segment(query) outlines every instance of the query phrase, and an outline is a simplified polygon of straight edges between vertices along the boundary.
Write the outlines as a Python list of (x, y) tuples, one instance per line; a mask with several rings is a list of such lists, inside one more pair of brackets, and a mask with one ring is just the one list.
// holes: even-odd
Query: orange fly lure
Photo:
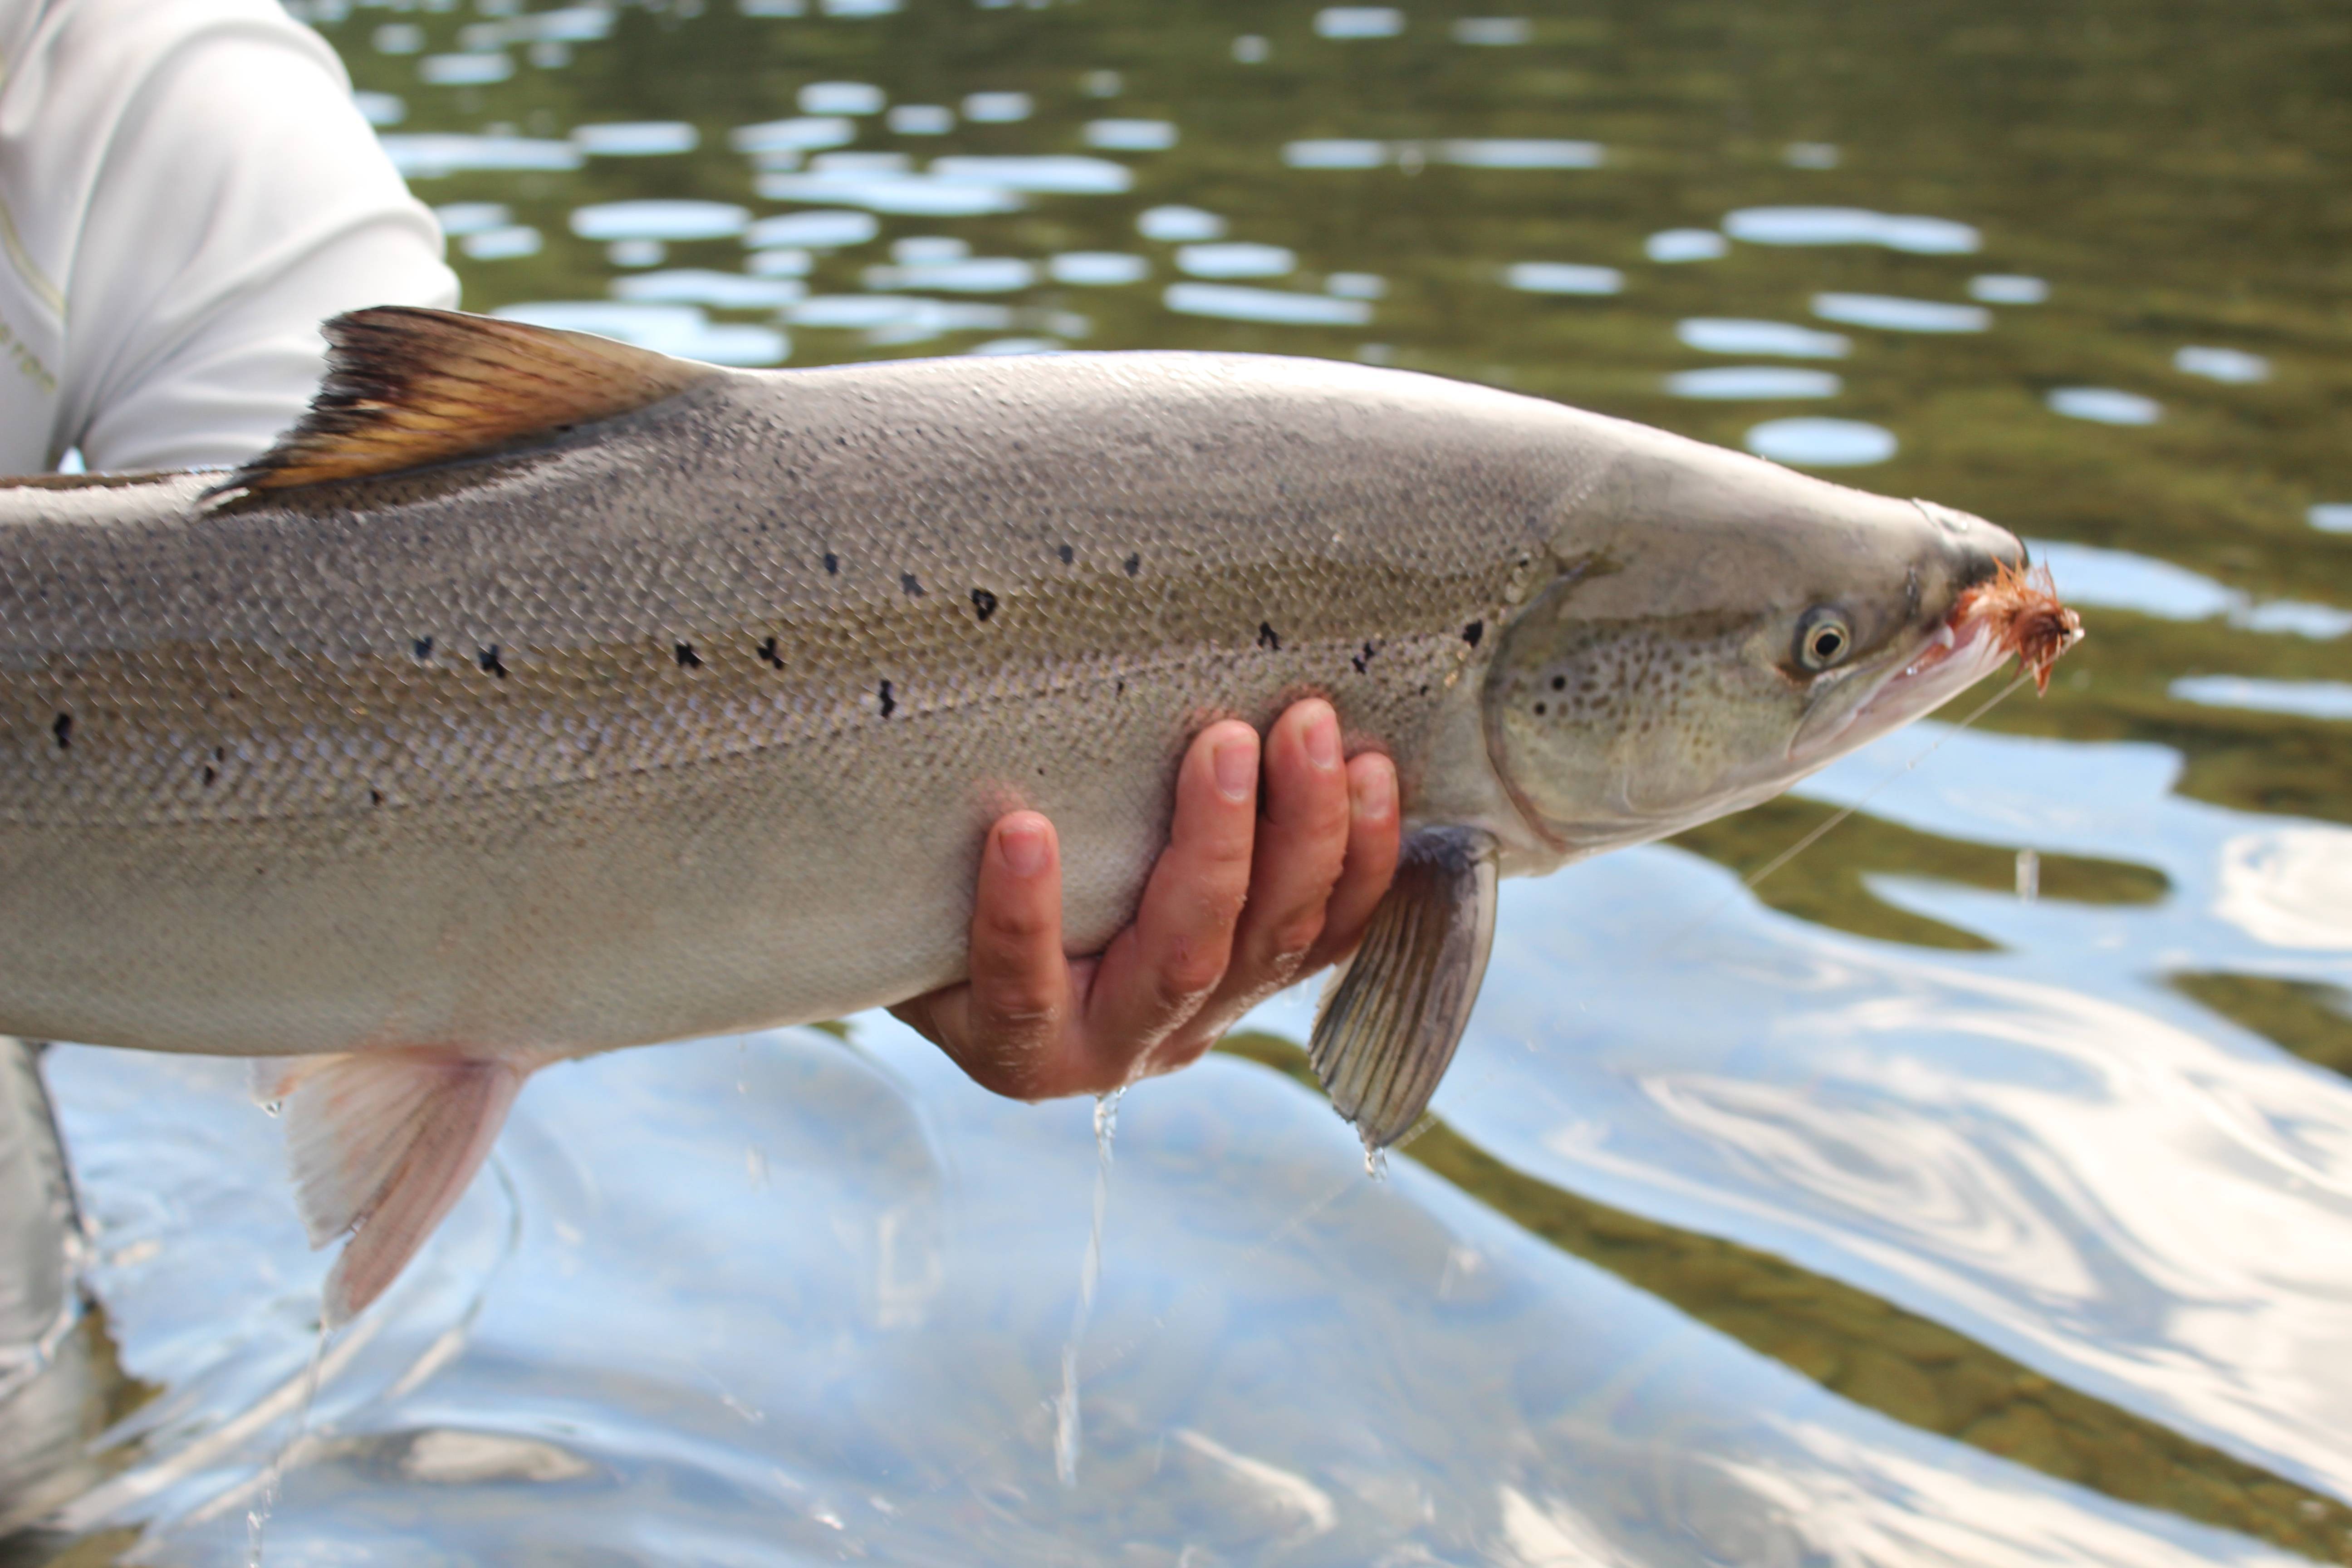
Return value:
[(2004, 563), (1993, 580), (1966, 592), (1956, 610), (1954, 625), (1986, 622), (2004, 652), (2018, 655), (2022, 670), (2034, 679), (2038, 693), (2046, 693), (2051, 669), (2059, 657), (2084, 636), (2080, 616), (2059, 600), (2046, 565), (2022, 570)]

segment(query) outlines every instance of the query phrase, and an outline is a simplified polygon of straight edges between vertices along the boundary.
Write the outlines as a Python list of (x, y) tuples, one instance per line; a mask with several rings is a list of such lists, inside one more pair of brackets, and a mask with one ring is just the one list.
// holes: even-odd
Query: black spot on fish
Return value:
[(383, 796), (380, 791), (372, 787), (369, 792), (372, 805), (380, 806), (383, 804)]
[(778, 649), (778, 639), (771, 636), (759, 646), (759, 656), (762, 661), (779, 670), (785, 668)]
[(998, 606), (998, 598), (989, 590), (975, 588), (971, 596), (979, 621), (984, 623), (990, 619)]
[(915, 574), (910, 573), (901, 574), (902, 590), (909, 596), (923, 596), (925, 592)]
[(1534, 705), (1533, 711), (1537, 716), (1544, 716), (1547, 712), (1547, 705), (1542, 702), (1538, 702)]
[(1372, 643), (1367, 642), (1362, 647), (1360, 653), (1351, 657), (1350, 664), (1359, 674), (1366, 673), (1370, 661), (1375, 655), (1376, 650)]
[(897, 706), (890, 680), (885, 680), (880, 683), (878, 701), (880, 713), (883, 718), (887, 719), (892, 715)]
[(703, 662), (696, 650), (690, 643), (679, 642), (675, 645), (675, 658), (681, 668), (700, 668)]
[(217, 776), (215, 769), (210, 765), (205, 765), (202, 770), (202, 782), (205, 786), (209, 787), (215, 783)]
[(501, 679), (508, 678), (509, 672), (502, 662), (500, 647), (495, 646), (478, 651), (478, 661), (481, 669)]
[(1132, 578), (1139, 574), (1140, 563), (1140, 553), (1133, 553), (1129, 556), (1123, 563), (1126, 574)]
[(824, 554), (823, 559), (824, 569), (829, 575), (837, 575), (840, 570), (838, 558), (834, 552), (828, 552)]
[(216, 747), (213, 752), (215, 763), (225, 763), (225, 747)]
[(427, 637), (413, 640), (413, 655), (418, 661), (425, 661), (431, 658), (434, 647), (434, 638)]
[(1568, 683), (1566, 677), (1562, 675), (1554, 677), (1550, 683), (1552, 689), (1556, 691), (1565, 690)]
[(1279, 637), (1270, 624), (1262, 622), (1258, 630), (1257, 646), (1274, 651), (1279, 651), (1281, 646)]
[(1462, 635), (1465, 641), (1474, 648), (1480, 644), (1484, 630), (1483, 620), (1475, 620), (1464, 627)]
[(1066, 565), (1071, 564), (1074, 561), (1075, 555), (1074, 548), (1070, 545), (1066, 543), (1058, 547), (1057, 553), (1059, 560)]
[(55, 717), (51, 729), (58, 749), (63, 751), (69, 749), (73, 721), (69, 714), (60, 713)]
[(1115, 696), (1123, 696), (1127, 684), (1122, 678), (1116, 681)]

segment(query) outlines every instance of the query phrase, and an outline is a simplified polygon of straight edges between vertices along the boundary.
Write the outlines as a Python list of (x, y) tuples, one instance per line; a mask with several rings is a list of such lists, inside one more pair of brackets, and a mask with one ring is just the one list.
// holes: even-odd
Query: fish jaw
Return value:
[(1940, 625), (1913, 658), (1886, 676), (1866, 700), (1847, 711), (1833, 728), (1812, 733), (1801, 733), (1791, 751), (1791, 762), (1809, 772), (1932, 712), (2000, 667), (2011, 655), (1998, 626), (1988, 617), (1971, 615), (1964, 605)]

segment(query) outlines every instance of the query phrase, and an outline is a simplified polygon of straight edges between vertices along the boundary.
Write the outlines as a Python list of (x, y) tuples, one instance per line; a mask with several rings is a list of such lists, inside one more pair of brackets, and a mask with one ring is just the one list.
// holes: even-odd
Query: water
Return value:
[(1081, 1269), (1079, 1290), (1061, 1356), (1061, 1390), (1056, 1398), (1054, 1454), (1056, 1477), (1065, 1487), (1076, 1486), (1082, 1443), (1078, 1358), (1092, 1317), (1100, 1275), (1118, 1104), (1126, 1090), (1122, 1089), (1097, 1098), (1094, 1117), (1097, 1160), (1093, 1186), (1092, 1220)]
[(276, 1507), (286, 1465), (301, 1444), (316, 1394), (331, 1330), (321, 1321), (294, 1410), (290, 1433), (273, 1453), (260, 1480), (257, 1499), (247, 1513), (248, 1568), (264, 1568), (267, 1525)]
[[(2340, 414), (2352, 389), (2352, 253), (2332, 150), (2352, 142), (2344, 24), (2323, 5), (1694, 3), (1493, 11), (851, 0), (343, 11), (310, 0), (423, 198), (449, 213), (468, 303), (750, 363), (1077, 347), (1193, 346), (1322, 354), (1444, 373), (1558, 397), (1985, 513), (2032, 538), (2091, 625), (2043, 698), (1895, 737), (1757, 812), (1506, 891), (1487, 990), (1434, 1112), (1374, 1184), (1354, 1137), (1297, 1079), (1310, 1002), (1279, 998), (1228, 1051), (1127, 1099), (1112, 1246), (1086, 1321), (1084, 1466), (1059, 1484), (1057, 1388), (1076, 1392), (1069, 1264), (1094, 1250), (1087, 1107), (991, 1100), (889, 1019), (617, 1055), (543, 1073), (523, 1095), (492, 1169), (383, 1304), (337, 1336), (268, 1526), (273, 1561), (772, 1563), (2166, 1564), (2352, 1560), (2352, 490)], [(327, 1259), (303, 1247), (278, 1142), (232, 1066), (61, 1049), (47, 1063), (93, 1222), (90, 1310), (0, 1415), (0, 1562), (240, 1563), (247, 1510), (298, 1401)], [(1750, 889), (1746, 879), (1850, 806), (1857, 812)]]

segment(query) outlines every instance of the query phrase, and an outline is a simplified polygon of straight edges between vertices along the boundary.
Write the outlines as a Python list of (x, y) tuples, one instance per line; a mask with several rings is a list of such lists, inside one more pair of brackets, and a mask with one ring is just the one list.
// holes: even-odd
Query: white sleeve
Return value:
[[(411, 196), (351, 99), (348, 79), (331, 48), (268, 0), (65, 0), (74, 31), (90, 35), (87, 52), (117, 73), (106, 94), (117, 106), (62, 281), (68, 319), (55, 446), (79, 446), (93, 470), (178, 468), (230, 464), (264, 447), (305, 407), (323, 368), (318, 322), (340, 311), (379, 302), (453, 306), (457, 291), (433, 216)], [(123, 91), (120, 72), (136, 71), (136, 85)]]

